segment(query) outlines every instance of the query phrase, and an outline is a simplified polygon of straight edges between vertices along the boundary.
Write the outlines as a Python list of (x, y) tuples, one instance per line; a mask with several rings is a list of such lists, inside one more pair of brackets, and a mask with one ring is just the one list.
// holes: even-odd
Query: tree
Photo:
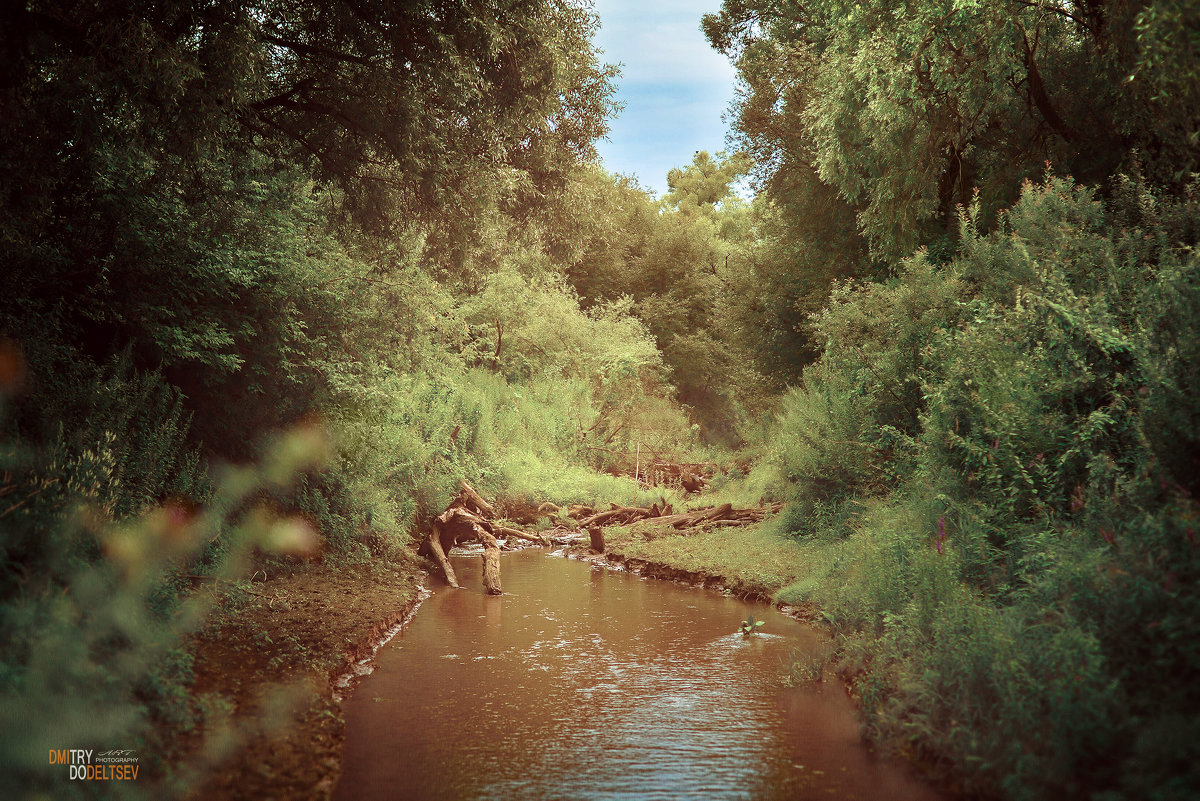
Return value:
[(1098, 3), (1094, 2), (1030, 3), (1017, 0), (996, 4), (931, 0), (901, 7), (881, 2), (796, 4), (774, 0), (727, 0), (719, 14), (705, 15), (703, 26), (711, 44), (737, 62), (743, 89), (736, 106), (738, 130), (765, 179), (789, 164), (815, 164), (819, 177), (851, 205), (873, 255), (889, 260), (953, 232), (954, 209), (979, 188), (985, 217), (1012, 201), (1020, 180), (1038, 175), (1047, 159), (1085, 180), (1104, 180), (1136, 148), (1148, 160), (1151, 179), (1179, 184), (1194, 169), (1200, 105), (1194, 91), (1184, 92), (1178, 105), (1168, 109), (1161, 88), (1180, 85), (1170, 70), (1195, 75), (1196, 45), (1179, 27), (1198, 18), (1195, 2)]
[(733, 193), (733, 186), (751, 165), (746, 155), (698, 152), (690, 165), (670, 172), (671, 191), (658, 201), (630, 181), (595, 171), (582, 176), (574, 188), (571, 219), (556, 230), (576, 232), (576, 240), (558, 239), (555, 251), (565, 262), (565, 274), (585, 306), (631, 298), (634, 313), (654, 336), (670, 371), (677, 401), (687, 405), (706, 438), (734, 442), (746, 406), (757, 404), (762, 387), (741, 326), (752, 318), (742, 308), (756, 294), (746, 284), (752, 228), (750, 207)]
[[(316, 407), (336, 371), (360, 360), (371, 342), (362, 317), (363, 286), (401, 283), (406, 257), (395, 258), (388, 239), (451, 251), (468, 241), (470, 228), (495, 209), (514, 216), (529, 215), (584, 157), (605, 126), (611, 69), (600, 65), (589, 41), (595, 18), (571, 4), (538, 0), (446, 4), (357, 0), (343, 4), (172, 0), (147, 6), (102, 0), (6, 4), (0, 34), (5, 110), (0, 131), (0, 332), (23, 340), (40, 335), (62, 346), (54, 358), (99, 363), (132, 344), (135, 367), (160, 368), (184, 388), (208, 447), (244, 458), (249, 429), (279, 425)], [(438, 237), (423, 236), (437, 219)]]
[(709, 155), (707, 151), (699, 151), (694, 154), (693, 163), (684, 168), (672, 168), (667, 175), (669, 190), (663, 201), (670, 208), (681, 209), (687, 207), (713, 211), (717, 205), (732, 195), (732, 184), (749, 171), (752, 166), (749, 156), (743, 152), (727, 156), (724, 152), (718, 152), (715, 157)]

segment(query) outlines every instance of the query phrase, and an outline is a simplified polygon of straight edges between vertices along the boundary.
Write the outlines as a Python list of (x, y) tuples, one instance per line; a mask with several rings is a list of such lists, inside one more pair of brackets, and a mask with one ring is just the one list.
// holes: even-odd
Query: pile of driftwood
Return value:
[(495, 509), (463, 480), (460, 493), (441, 515), (434, 519), (431, 531), (421, 550), (432, 555), (442, 569), (448, 583), (453, 587), (459, 587), (453, 568), (446, 554), (456, 544), (469, 541), (479, 541), (484, 547), (484, 584), (488, 594), (501, 594), (499, 559), (500, 547), (498, 539), (512, 537), (532, 541), (542, 545), (550, 545), (549, 540), (539, 535), (529, 533), (495, 522)]
[[(498, 521), (495, 509), (464, 481), (459, 494), (443, 513), (433, 520), (432, 528), (420, 551), (437, 562), (450, 586), (457, 588), (459, 584), (447, 554), (457, 543), (478, 542), (483, 546), (483, 583), (488, 594), (501, 594), (500, 563), (501, 540), (516, 538), (542, 545), (576, 543), (588, 538), (592, 549), (602, 553), (605, 549), (603, 531), (604, 526), (669, 526), (677, 530), (740, 526), (761, 521), (769, 514), (780, 510), (780, 504), (735, 510), (730, 503), (678, 513), (663, 499), (647, 507), (634, 507), (611, 504), (609, 509), (603, 510), (581, 505), (572, 505), (567, 508), (567, 520), (562, 519), (552, 530), (542, 533), (524, 531)], [(556, 517), (562, 510), (551, 504), (543, 504), (537, 511), (544, 516)]]
[(609, 525), (634, 525), (646, 522), (656, 526), (669, 525), (678, 530), (687, 528), (702, 527), (740, 526), (761, 521), (770, 513), (778, 510), (778, 506), (737, 509), (728, 503), (713, 507), (706, 507), (676, 514), (672, 507), (664, 501), (647, 507), (629, 507), (612, 504), (608, 510), (600, 511), (587, 507), (569, 507), (568, 515), (577, 520), (580, 528), (587, 529)]
[(677, 490), (685, 494), (698, 493), (704, 489), (712, 475), (719, 470), (719, 466), (711, 462), (677, 462), (669, 459), (656, 449), (639, 443), (638, 449), (634, 451), (612, 449), (605, 447), (586, 446), (589, 450), (602, 452), (608, 455), (609, 466), (605, 468), (608, 473), (633, 479), (642, 487), (663, 487)]

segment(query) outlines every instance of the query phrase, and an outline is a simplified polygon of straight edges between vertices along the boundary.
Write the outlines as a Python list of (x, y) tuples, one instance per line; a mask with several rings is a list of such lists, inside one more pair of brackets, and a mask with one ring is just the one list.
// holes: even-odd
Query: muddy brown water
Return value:
[[(346, 738), (342, 776), (335, 799), (874, 799), (922, 801), (941, 797), (917, 779), (910, 765), (876, 758), (860, 739), (853, 709), (843, 689), (834, 683), (790, 689), (780, 684), (794, 653), (821, 648), (819, 633), (761, 604), (746, 603), (721, 595), (525, 550), (503, 556), (504, 596), (490, 597), (482, 592), (478, 556), (453, 559), (464, 590), (439, 589), (423, 605), (411, 624), (377, 654), (378, 667), (345, 702)], [(749, 613), (767, 622), (758, 637), (744, 638), (736, 630)]]

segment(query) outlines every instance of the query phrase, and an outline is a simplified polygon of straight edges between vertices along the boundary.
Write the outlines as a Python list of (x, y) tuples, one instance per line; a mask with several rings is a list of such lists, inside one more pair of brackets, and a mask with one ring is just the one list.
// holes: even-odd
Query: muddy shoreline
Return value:
[(202, 731), (188, 736), (182, 748), (184, 765), (177, 769), (175, 781), (182, 797), (196, 799), (273, 799), (288, 801), (330, 798), (340, 776), (345, 733), (340, 701), (371, 671), (377, 651), (407, 625), (429, 593), (420, 563), (410, 560), (342, 566), (311, 564), (252, 585), (253, 594), (227, 601), (188, 645), (196, 665), (191, 694), (195, 705), (212, 709)]
[(645, 577), (671, 581), (696, 589), (708, 589), (727, 593), (742, 600), (763, 603), (798, 621), (812, 624), (816, 618), (816, 608), (777, 603), (773, 597), (775, 591), (764, 585), (747, 584), (740, 582), (732, 582), (724, 576), (706, 571), (692, 571), (679, 568), (668, 563), (636, 557), (629, 557), (618, 551), (597, 553), (585, 545), (575, 545), (562, 550), (562, 555), (566, 558), (598, 564), (608, 569), (629, 572)]
[(422, 583), (418, 588), (417, 595), (409, 600), (403, 608), (370, 628), (364, 640), (346, 649), (342, 666), (330, 672), (329, 681), (334, 700), (341, 701), (353, 692), (360, 680), (374, 671), (374, 660), (380, 649), (405, 629), (415, 616), (422, 602), (433, 593)]

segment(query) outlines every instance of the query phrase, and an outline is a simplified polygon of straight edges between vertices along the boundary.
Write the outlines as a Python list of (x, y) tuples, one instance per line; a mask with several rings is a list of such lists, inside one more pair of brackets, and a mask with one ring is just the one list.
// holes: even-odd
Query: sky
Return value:
[(667, 191), (666, 174), (671, 168), (687, 166), (698, 149), (714, 153), (725, 148), (726, 127), (721, 119), (734, 95), (735, 71), (727, 59), (709, 46), (699, 27), (702, 14), (719, 10), (720, 0), (598, 0), (594, 6), (602, 25), (595, 39), (605, 62), (622, 64), (615, 98), (626, 106), (612, 122), (608, 140), (596, 143), (605, 167), (611, 172), (635, 176), (643, 187), (661, 195)]

